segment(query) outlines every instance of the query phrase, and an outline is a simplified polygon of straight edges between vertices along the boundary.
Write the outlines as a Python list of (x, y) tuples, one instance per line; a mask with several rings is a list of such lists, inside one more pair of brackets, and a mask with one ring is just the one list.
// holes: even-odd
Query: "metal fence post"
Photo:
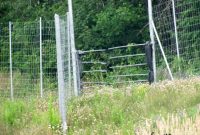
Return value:
[(55, 14), (55, 20), (56, 36), (56, 42), (57, 58), (57, 65), (58, 81), (58, 85), (59, 101), (59, 107), (62, 120), (62, 123), (63, 133), (66, 134), (67, 126), (66, 114), (65, 103), (65, 94), (66, 90), (65, 92), (64, 76), (64, 72), (62, 59), (62, 55), (61, 40), (61, 35), (60, 20), (59, 15)]
[(177, 24), (176, 11), (175, 4), (174, 0), (172, 0), (173, 14), (174, 27), (175, 33), (176, 47), (177, 53), (178, 63), (179, 73), (181, 71), (180, 62), (180, 57), (179, 46), (178, 35)]
[(173, 14), (173, 19), (174, 23), (175, 35), (176, 42), (177, 56), (179, 61), (180, 59), (179, 47), (178, 34), (177, 27), (177, 23), (176, 19), (177, 21), (176, 16), (175, 4), (174, 0), (172, 0)]
[(42, 61), (42, 19), (40, 16), (40, 22), (39, 20), (40, 28), (40, 93), (41, 99), (43, 96), (43, 71), (42, 64), (43, 66)]
[(9, 22), (9, 41), (10, 55), (10, 89), (11, 99), (14, 100), (14, 96), (13, 81), (13, 73), (12, 66), (13, 68), (12, 63), (12, 22)]
[(81, 92), (81, 78), (80, 75), (81, 77), (80, 66), (81, 63), (79, 55), (79, 51), (77, 51), (76, 56), (77, 72), (77, 80), (78, 90), (78, 94), (82, 93)]
[(69, 30), (70, 26), (69, 17), (69, 12), (67, 12), (67, 39), (68, 53), (68, 81), (69, 85), (68, 83), (68, 88), (70, 92), (70, 96), (72, 96), (72, 92), (71, 81), (72, 77), (71, 76), (71, 48), (70, 33), (70, 28)]
[(156, 64), (156, 52), (155, 41), (154, 36), (153, 27), (151, 22), (153, 21), (153, 17), (152, 4), (152, 0), (148, 0), (148, 11), (149, 21), (149, 25), (150, 37), (152, 45), (152, 50), (153, 64), (154, 79), (155, 83), (157, 80), (157, 74), (156, 71), (157, 73)]
[(71, 43), (72, 57), (73, 73), (74, 86), (74, 90), (75, 96), (78, 96), (78, 90), (79, 92), (78, 87), (78, 80), (77, 71), (76, 54), (75, 41), (74, 32), (74, 28), (73, 15), (72, 0), (68, 0), (68, 4), (69, 16), (69, 20), (70, 28), (69, 26), (70, 32), (70, 39)]

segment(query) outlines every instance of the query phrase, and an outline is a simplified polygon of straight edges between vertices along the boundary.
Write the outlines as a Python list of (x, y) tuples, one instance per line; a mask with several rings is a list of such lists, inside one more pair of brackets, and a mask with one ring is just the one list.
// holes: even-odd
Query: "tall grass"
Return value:
[[(165, 126), (163, 127), (176, 130), (172, 124), (175, 117), (179, 119), (178, 122), (180, 126), (185, 127), (185, 124), (181, 121), (188, 121), (188, 119), (199, 120), (199, 108), (198, 104), (200, 103), (200, 78), (193, 78), (193, 79), (169, 81), (160, 82), (151, 86), (147, 84), (135, 84), (127, 86), (120, 86), (116, 87), (110, 86), (96, 87), (92, 89), (85, 91), (82, 96), (71, 100), (68, 104), (67, 110), (68, 110), (67, 118), (68, 128), (68, 134), (71, 135), (106, 134), (130, 135), (135, 134), (143, 134), (143, 131), (148, 133), (155, 132), (155, 134), (161, 133), (160, 128), (156, 125), (159, 121), (167, 121), (160, 124)], [(14, 135), (28, 135), (32, 134), (37, 135), (41, 135), (61, 134), (59, 113), (57, 100), (51, 93), (46, 99), (42, 99), (31, 97), (28, 99), (15, 99), (15, 103), (5, 99), (0, 99), (0, 134), (7, 135), (13, 134)], [(180, 133), (187, 132), (184, 130), (180, 130)], [(189, 124), (194, 124), (191, 120)], [(169, 115), (174, 116), (168, 118)], [(171, 123), (169, 125), (165, 122)], [(176, 133), (175, 131), (170, 133)]]
[(185, 116), (175, 115), (171, 114), (173, 115), (169, 115), (166, 119), (161, 117), (160, 119), (155, 121), (149, 120), (146, 121), (145, 125), (141, 126), (137, 128), (136, 127), (135, 134), (138, 135), (151, 135), (149, 134), (158, 135), (195, 135), (199, 135), (200, 133), (200, 127), (199, 129), (200, 123), (200, 115), (198, 115), (193, 119), (189, 117)]
[(68, 112), (69, 134), (126, 134), (135, 134), (136, 124), (143, 122), (147, 119), (157, 119), (161, 114), (164, 118), (169, 114), (180, 113), (184, 110), (191, 114), (196, 112), (191, 109), (199, 103), (200, 103), (200, 84), (199, 86), (200, 78), (193, 78), (195, 79), (183, 80), (177, 80), (173, 82), (169, 81), (162, 82), (154, 85), (150, 86), (146, 84), (142, 85), (134, 85), (126, 87), (120, 87), (116, 88), (112, 87), (106, 87), (94, 89), (88, 91), (80, 98), (75, 100), (70, 104), (68, 108)]
[(30, 134), (39, 135), (43, 135), (60, 134), (60, 121), (57, 102), (55, 98), (51, 96), (49, 96), (49, 97), (45, 99), (33, 98), (32, 97), (28, 99), (24, 98), (25, 99), (17, 99), (13, 102), (7, 99), (1, 99), (0, 106), (0, 135), (32, 135)]

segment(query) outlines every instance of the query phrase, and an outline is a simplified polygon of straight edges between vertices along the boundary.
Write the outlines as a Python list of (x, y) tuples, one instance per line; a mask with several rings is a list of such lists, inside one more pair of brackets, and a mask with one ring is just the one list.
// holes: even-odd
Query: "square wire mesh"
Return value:
[[(171, 0), (166, 0), (168, 1), (161, 2), (153, 7), (153, 16), (155, 25), (157, 30), (165, 53), (174, 77), (176, 78), (183, 77), (187, 77), (193, 75), (200, 74), (199, 66), (200, 48), (199, 44), (200, 36), (200, 17), (199, 13), (200, 7), (200, 0), (174, 0), (175, 9)], [(158, 79), (162, 80), (163, 79), (169, 79), (169, 75), (166, 69), (165, 63), (156, 39), (156, 59), (157, 71)], [(175, 28), (175, 24), (177, 27), (177, 40), (176, 42)], [(180, 58), (178, 58), (178, 50), (180, 54)], [(173, 10), (176, 12), (174, 17)], [(176, 46), (178, 41), (178, 47)]]

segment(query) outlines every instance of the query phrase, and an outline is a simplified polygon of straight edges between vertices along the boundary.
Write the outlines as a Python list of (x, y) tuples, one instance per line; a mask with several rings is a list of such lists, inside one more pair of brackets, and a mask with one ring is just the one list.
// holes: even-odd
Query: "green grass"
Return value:
[(189, 80), (181, 80), (173, 82), (165, 82), (157, 84), (151, 86), (147, 85), (133, 85), (128, 87), (114, 88), (108, 87), (104, 87), (103, 90), (93, 90), (93, 92), (88, 92), (82, 97), (73, 101), (68, 107), (69, 111), (68, 113), (69, 119), (69, 134), (90, 134), (95, 132), (97, 134), (134, 134), (134, 130), (136, 126), (147, 119), (157, 119), (161, 115), (165, 117), (170, 113), (180, 113), (186, 110), (190, 116), (195, 116), (197, 112), (196, 105), (200, 103), (200, 79), (196, 78)]
[[(122, 86), (117, 88), (109, 86), (100, 88), (98, 87), (84, 92), (83, 96), (71, 100), (68, 104), (68, 134), (80, 135), (99, 134), (119, 134), (130, 135), (134, 134), (137, 126), (141, 124), (147, 119), (155, 120), (160, 118), (160, 115), (166, 117), (170, 114), (182, 114), (182, 112), (187, 112), (189, 117), (195, 117), (199, 112), (197, 106), (200, 102), (200, 78), (192, 78), (194, 79), (182, 80), (177, 80), (173, 82), (167, 81), (155, 84), (151, 86), (146, 84), (140, 85)], [(0, 135), (20, 134), (23, 135), (34, 134), (38, 135), (42, 134), (46, 135), (59, 134), (61, 130), (57, 100), (51, 95), (47, 98), (42, 100), (40, 99), (19, 99), (12, 102), (7, 99), (0, 99)]]
[(60, 120), (57, 103), (55, 99), (51, 94), (48, 98), (44, 99), (36, 98), (32, 97), (27, 99), (16, 99), (13, 102), (8, 99), (1, 99), (0, 106), (0, 135), (26, 135), (33, 134), (40, 135), (40, 134), (44, 135), (55, 134), (59, 134), (60, 132)]

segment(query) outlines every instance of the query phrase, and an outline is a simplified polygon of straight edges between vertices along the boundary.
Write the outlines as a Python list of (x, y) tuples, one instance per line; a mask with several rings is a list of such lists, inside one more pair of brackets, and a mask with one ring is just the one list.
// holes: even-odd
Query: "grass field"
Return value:
[[(200, 125), (200, 114), (199, 116), (200, 108), (199, 104), (200, 102), (200, 78), (191, 78), (193, 79), (181, 80), (177, 80), (173, 82), (167, 81), (161, 82), (150, 86), (146, 84), (115, 87), (108, 86), (102, 87), (97, 87), (93, 89), (85, 91), (81, 97), (73, 99), (69, 102), (67, 107), (68, 111), (68, 134), (81, 135), (98, 134), (102, 135), (104, 134), (108, 135), (112, 134), (121, 135), (130, 135), (134, 134), (138, 135), (161, 134), (172, 134), (181, 135), (185, 132), (185, 135), (196, 135), (200, 134), (200, 130), (198, 128)], [(58, 106), (56, 99), (51, 93), (49, 96), (44, 99), (34, 98), (18, 99), (12, 102), (7, 99), (0, 98), (0, 135), (46, 135), (61, 134)]]

